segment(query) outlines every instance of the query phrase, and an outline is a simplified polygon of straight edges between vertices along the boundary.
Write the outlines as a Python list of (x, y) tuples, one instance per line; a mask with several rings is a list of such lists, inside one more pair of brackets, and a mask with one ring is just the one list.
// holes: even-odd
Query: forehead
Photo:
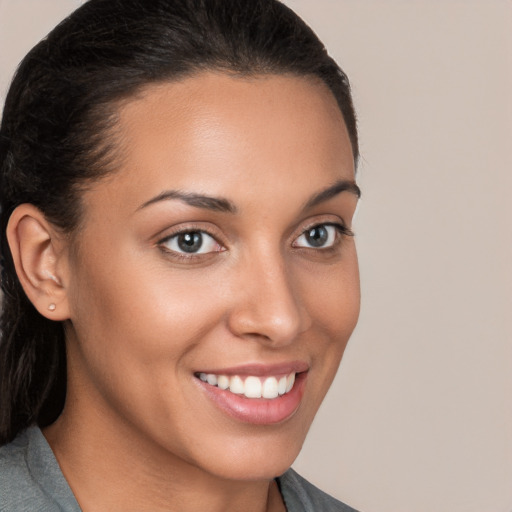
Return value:
[[(288, 75), (272, 75), (247, 78), (218, 73), (208, 72), (177, 82), (150, 85), (120, 107), (116, 130), (121, 158), (120, 170), (112, 176), (118, 192), (125, 190), (125, 202), (133, 200), (135, 209), (145, 196), (146, 200), (167, 188), (198, 191), (220, 196), (241, 195), (243, 186), (248, 196), (262, 192), (261, 183), (272, 181), (272, 190), (277, 194), (290, 187), (290, 183), (307, 182), (308, 187), (322, 187), (341, 178), (352, 179), (354, 173), (353, 156), (347, 131), (337, 103), (327, 86), (319, 81)], [(135, 190), (137, 194), (131, 194), (128, 189)]]

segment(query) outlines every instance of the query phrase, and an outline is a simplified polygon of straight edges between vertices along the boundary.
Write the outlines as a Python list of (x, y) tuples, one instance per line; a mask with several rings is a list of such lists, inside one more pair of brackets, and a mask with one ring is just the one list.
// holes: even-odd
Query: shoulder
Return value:
[(344, 504), (322, 491), (299, 475), (291, 469), (278, 479), (279, 486), (289, 512), (357, 512), (356, 510)]
[(32, 496), (37, 496), (37, 487), (32, 480), (28, 466), (28, 443), (29, 436), (26, 431), (21, 434), (12, 442), (0, 448), (0, 511), (16, 511), (27, 510), (31, 503), (34, 503)]
[(32, 510), (37, 510), (41, 512), (73, 511), (80, 511), (66, 483), (55, 458), (41, 431), (36, 427), (32, 427), (21, 433), (13, 442), (0, 447), (0, 512), (18, 512)]

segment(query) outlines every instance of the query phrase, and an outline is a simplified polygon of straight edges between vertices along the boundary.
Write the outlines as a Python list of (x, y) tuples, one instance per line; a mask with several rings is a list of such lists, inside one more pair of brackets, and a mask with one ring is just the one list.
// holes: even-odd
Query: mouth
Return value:
[(288, 419), (296, 413), (301, 403), (305, 388), (309, 367), (303, 363), (283, 366), (269, 367), (253, 366), (216, 372), (210, 371), (198, 372), (194, 374), (196, 381), (214, 405), (229, 416), (245, 423), (250, 423), (258, 425), (267, 425), (279, 423)]
[(262, 398), (272, 400), (289, 393), (292, 389), (295, 382), (296, 372), (290, 372), (289, 374), (263, 377), (250, 375), (246, 376), (235, 375), (231, 376), (220, 374), (221, 375), (201, 373), (197, 374), (198, 378), (202, 381), (210, 385), (237, 395), (242, 395), (249, 399)]

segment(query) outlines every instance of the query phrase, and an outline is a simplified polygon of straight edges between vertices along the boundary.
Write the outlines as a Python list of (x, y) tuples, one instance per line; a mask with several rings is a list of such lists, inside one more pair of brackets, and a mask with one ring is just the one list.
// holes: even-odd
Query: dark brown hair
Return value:
[(202, 70), (218, 70), (244, 75), (289, 73), (322, 80), (330, 89), (337, 101), (349, 132), (354, 158), (358, 159), (358, 143), (355, 117), (348, 79), (310, 28), (288, 8), (276, 0), (89, 0), (60, 24), (25, 57), (16, 73), (6, 100), (0, 132), (0, 233), (3, 301), (1, 320), (0, 360), (0, 444), (10, 441), (23, 429), (34, 423), (45, 426), (53, 422), (62, 411), (66, 390), (66, 367), (64, 329), (61, 323), (48, 320), (39, 314), (26, 297), (18, 280), (6, 238), (6, 227), (12, 211), (21, 203), (33, 203), (56, 226), (69, 234), (76, 229), (80, 219), (80, 190), (84, 185), (114, 170), (112, 139), (107, 132), (116, 124), (115, 108), (120, 100), (130, 97), (147, 84), (163, 81), (175, 81)]

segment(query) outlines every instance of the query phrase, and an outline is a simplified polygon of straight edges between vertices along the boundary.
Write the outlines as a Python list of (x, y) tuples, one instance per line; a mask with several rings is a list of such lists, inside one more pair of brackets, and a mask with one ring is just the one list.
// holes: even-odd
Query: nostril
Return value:
[(288, 305), (285, 309), (284, 307), (270, 309), (268, 303), (254, 306), (244, 306), (240, 303), (234, 312), (233, 310), (229, 317), (229, 323), (230, 329), (235, 335), (246, 338), (250, 338), (261, 342), (280, 345), (291, 343), (303, 332), (307, 329), (310, 324), (309, 319), (306, 312), (301, 310), (294, 305)]

